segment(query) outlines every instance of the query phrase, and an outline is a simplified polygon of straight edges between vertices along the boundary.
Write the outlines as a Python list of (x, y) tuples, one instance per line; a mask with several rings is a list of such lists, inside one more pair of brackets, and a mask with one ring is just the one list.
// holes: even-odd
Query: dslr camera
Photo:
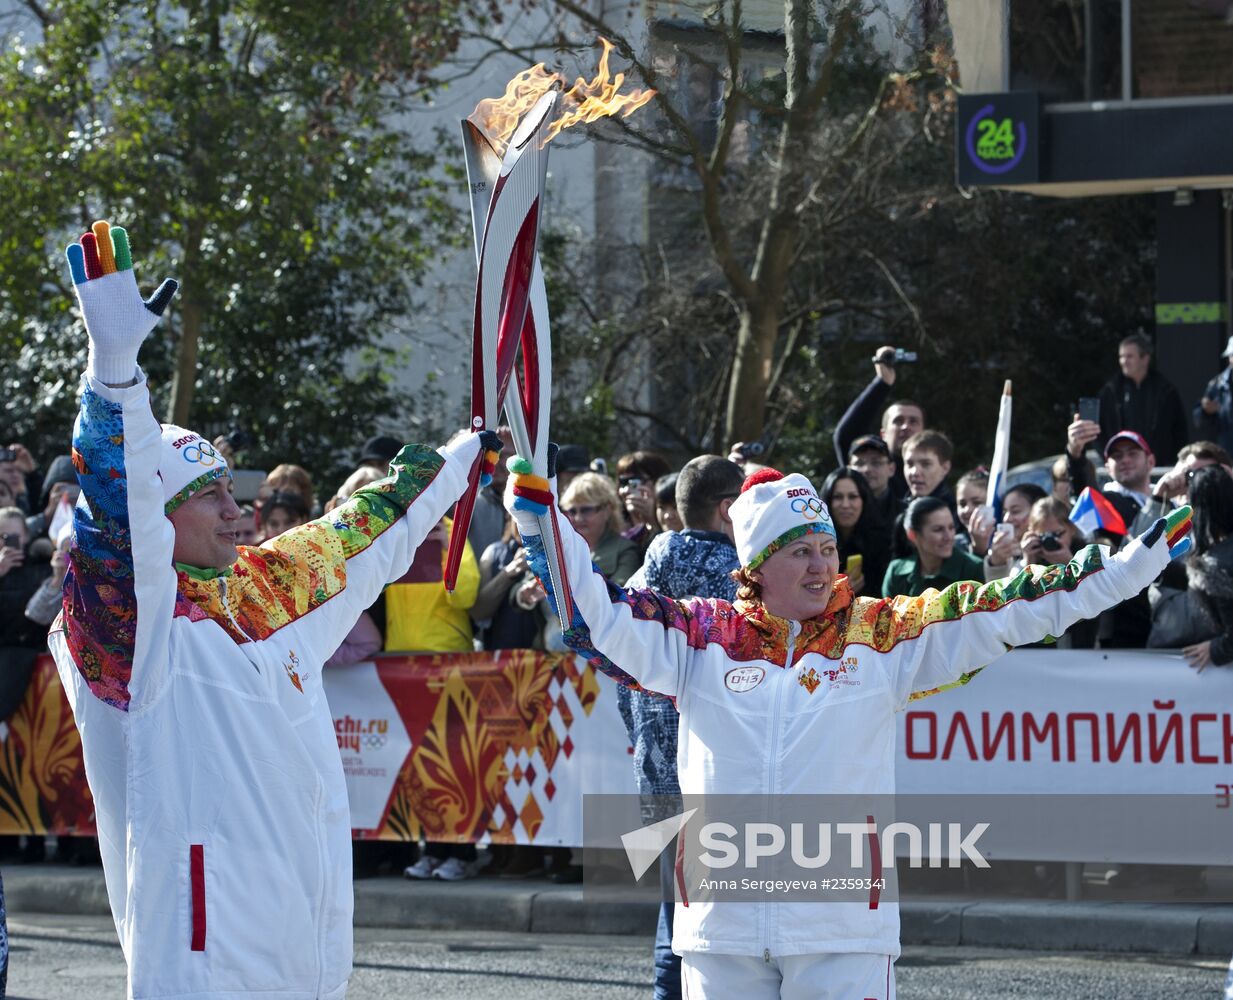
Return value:
[(1049, 551), (1055, 551), (1062, 548), (1062, 544), (1059, 534), (1055, 532), (1046, 532), (1040, 536), (1041, 545), (1044, 550)]

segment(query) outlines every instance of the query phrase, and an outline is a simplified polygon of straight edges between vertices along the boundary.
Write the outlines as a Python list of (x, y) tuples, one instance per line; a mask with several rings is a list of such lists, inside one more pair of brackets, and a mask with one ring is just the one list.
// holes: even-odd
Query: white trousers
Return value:
[(682, 995), (685, 1000), (895, 1000), (894, 963), (890, 955), (863, 953), (820, 953), (765, 959), (758, 957), (711, 954), (706, 952), (687, 952), (682, 957)]

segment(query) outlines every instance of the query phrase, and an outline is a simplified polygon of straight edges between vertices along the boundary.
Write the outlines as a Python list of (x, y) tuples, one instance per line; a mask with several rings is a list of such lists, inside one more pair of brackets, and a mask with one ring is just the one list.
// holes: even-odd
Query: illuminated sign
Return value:
[(1039, 95), (1032, 92), (959, 96), (957, 131), (957, 178), (961, 185), (1023, 184), (1039, 182)]

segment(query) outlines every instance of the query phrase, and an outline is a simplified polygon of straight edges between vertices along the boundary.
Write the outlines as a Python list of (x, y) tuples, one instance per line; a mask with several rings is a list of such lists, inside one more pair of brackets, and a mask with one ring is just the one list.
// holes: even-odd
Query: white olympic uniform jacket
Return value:
[(48, 640), (81, 735), (111, 907), (128, 968), (131, 998), (313, 1000), (344, 997), (352, 960), (351, 842), (347, 792), (333, 722), (322, 688), (321, 667), (386, 584), (405, 573), (417, 547), (461, 492), (479, 445), (474, 435), (441, 452), (408, 445), (393, 462), (390, 477), (365, 488), (337, 509), (258, 548), (241, 547), (238, 562), (224, 574), (177, 571), (172, 561), (174, 537), (158, 472), (161, 428), (152, 413), (145, 383), (114, 390), (87, 376), (74, 439), (74, 459), (82, 486), (62, 614)]
[[(914, 699), (963, 682), (1012, 647), (1040, 640), (1141, 592), (1170, 561), (1164, 533), (1149, 547), (1137, 539), (1116, 555), (1096, 546), (1085, 547), (1068, 566), (1031, 566), (1013, 578), (988, 584), (960, 583), (916, 597), (854, 598), (845, 577), (839, 578), (825, 614), (800, 624), (776, 618), (755, 602), (693, 599), (675, 602), (653, 591), (616, 589), (594, 570), (586, 544), (562, 518), (562, 542), (576, 610), (566, 643), (618, 681), (672, 697), (680, 714), (678, 769), (682, 795), (893, 795), (896, 733), (894, 715)], [(899, 954), (898, 905), (862, 899), (854, 902), (695, 902), (675, 906), (673, 951), (773, 957), (832, 952)], [(541, 537), (524, 533), (533, 568), (546, 587), (550, 585)]]

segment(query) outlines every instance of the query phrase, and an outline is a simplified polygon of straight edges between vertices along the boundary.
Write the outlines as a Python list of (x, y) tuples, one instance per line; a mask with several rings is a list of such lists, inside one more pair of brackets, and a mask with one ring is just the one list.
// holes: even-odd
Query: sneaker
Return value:
[(414, 864), (404, 869), (404, 877), (411, 879), (430, 879), (442, 864), (440, 859), (426, 855), (424, 855)]
[(456, 881), (468, 878), (472, 875), (471, 866), (457, 857), (450, 857), (440, 864), (432, 873), (433, 878), (449, 881)]

